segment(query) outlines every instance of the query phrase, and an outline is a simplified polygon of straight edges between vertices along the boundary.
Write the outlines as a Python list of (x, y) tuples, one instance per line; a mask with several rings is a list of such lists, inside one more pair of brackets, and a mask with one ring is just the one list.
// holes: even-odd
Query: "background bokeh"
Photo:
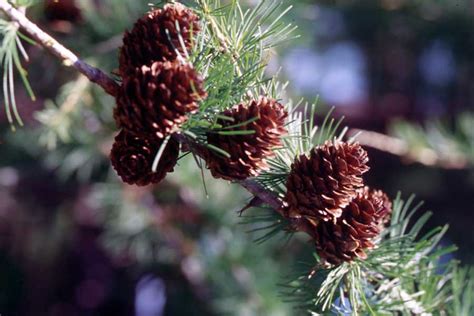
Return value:
[[(6, 121), (4, 112), (0, 111), (0, 314), (7, 316), (22, 315), (126, 315), (149, 316), (174, 315), (291, 315), (295, 313), (277, 288), (300, 262), (310, 261), (311, 247), (304, 236), (297, 236), (289, 242), (278, 236), (261, 244), (253, 242), (263, 234), (253, 230), (238, 213), (251, 196), (238, 186), (215, 180), (205, 173), (204, 180), (192, 157), (182, 158), (176, 171), (157, 187), (137, 188), (123, 185), (110, 167), (107, 157), (115, 131), (112, 115), (114, 100), (38, 47), (27, 46), (30, 60), (27, 66), (37, 100), (32, 103), (19, 82), (16, 89), (18, 106), (26, 125), (13, 132)], [(472, 229), (474, 201), (474, 7), (471, 1), (416, 0), (330, 1), (286, 1), (294, 6), (286, 22), (299, 25), (299, 38), (274, 51), (268, 69), (271, 74), (282, 68), (281, 79), (290, 81), (288, 98), (315, 100), (318, 96), (320, 118), (334, 105), (334, 117), (344, 116), (348, 127), (377, 132), (404, 143), (410, 149), (396, 155), (368, 147), (372, 170), (367, 179), (370, 185), (383, 189), (392, 197), (399, 191), (416, 194), (434, 214), (430, 226), (451, 224), (445, 243), (456, 243), (461, 249), (454, 255), (468, 265), (474, 263)], [(27, 14), (42, 27), (89, 62), (109, 72), (117, 68), (117, 52), (123, 30), (131, 27), (133, 21), (147, 10), (148, 0), (62, 0), (39, 2)], [(420, 152), (443, 159), (419, 160)], [(257, 1), (245, 1), (250, 6)]]

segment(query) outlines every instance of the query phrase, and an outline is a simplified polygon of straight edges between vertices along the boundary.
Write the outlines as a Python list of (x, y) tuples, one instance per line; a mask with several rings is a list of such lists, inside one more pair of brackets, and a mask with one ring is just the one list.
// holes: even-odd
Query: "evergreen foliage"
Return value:
[[(189, 52), (183, 44), (184, 56), (178, 56), (187, 61), (203, 76), (207, 97), (199, 102), (199, 107), (177, 131), (183, 144), (190, 146), (199, 168), (205, 168), (192, 146), (204, 146), (224, 156), (229, 155), (224, 149), (208, 144), (206, 134), (216, 132), (227, 136), (242, 137), (251, 135), (256, 131), (235, 129), (241, 125), (230, 125), (232, 130), (223, 131), (222, 121), (232, 121), (231, 117), (221, 115), (224, 111), (241, 102), (249, 102), (262, 95), (285, 103), (289, 114), (287, 135), (282, 137), (282, 146), (275, 149), (275, 156), (268, 160), (269, 168), (252, 180), (281, 202), (286, 192), (286, 182), (295, 158), (328, 141), (346, 141), (346, 128), (342, 128), (342, 119), (334, 119), (330, 111), (321, 122), (316, 120), (316, 104), (286, 100), (285, 85), (278, 81), (278, 74), (268, 76), (266, 66), (275, 47), (295, 38), (295, 27), (284, 22), (283, 17), (292, 8), (279, 1), (263, 0), (251, 8), (244, 8), (239, 1), (197, 0), (189, 4), (202, 19), (203, 29), (195, 39), (194, 49)], [(456, 247), (440, 245), (448, 226), (425, 231), (425, 225), (431, 216), (429, 212), (420, 212), (421, 204), (414, 204), (414, 197), (403, 200), (400, 193), (394, 201), (391, 221), (376, 241), (376, 248), (367, 251), (367, 260), (357, 259), (337, 265), (327, 264), (312, 248), (311, 259), (301, 268), (285, 267), (287, 271), (298, 270), (280, 282), (282, 300), (292, 302), (297, 310), (316, 315), (350, 314), (357, 315), (471, 315), (474, 311), (474, 283), (471, 270), (454, 261), (444, 262), (444, 257), (454, 251)], [(105, 182), (97, 185), (97, 195), (91, 198), (106, 209), (104, 217), (111, 216), (103, 242), (115, 250), (132, 249), (147, 260), (165, 260), (183, 255), (179, 253), (160, 253), (157, 248), (168, 250), (167, 245), (176, 242), (159, 233), (144, 204), (131, 199), (125, 202), (113, 198), (120, 195), (122, 188), (115, 182), (102, 154), (104, 143), (109, 142), (112, 129), (111, 100), (82, 77), (63, 86), (57, 100), (48, 102), (45, 108), (35, 115), (42, 126), (30, 136), (19, 131), (11, 140), (33, 155), (46, 150), (41, 145), (55, 151), (48, 155), (46, 164), (54, 165), (67, 176), (80, 173), (83, 182), (92, 177)], [(33, 42), (18, 30), (18, 25), (2, 17), (0, 24), (2, 43), (0, 48), (3, 76), (3, 91), (7, 116), (10, 123), (22, 124), (15, 101), (14, 68), (18, 72), (30, 96), (34, 99), (21, 58), (28, 59), (23, 44)], [(294, 222), (257, 197), (247, 205), (253, 210), (244, 210), (241, 220), (258, 244), (265, 242), (280, 243), (283, 248), (294, 238), (306, 238), (294, 229)], [(436, 152), (438, 146), (447, 146), (460, 152), (472, 162), (473, 151), (472, 116), (467, 115), (460, 118), (454, 137), (439, 127), (427, 134), (416, 128), (398, 125), (398, 135), (410, 142), (420, 141)], [(236, 262), (245, 265), (244, 256), (235, 255), (235, 262), (219, 265), (212, 261), (204, 269), (210, 279), (216, 278), (212, 271), (226, 269)], [(89, 9), (85, 19), (98, 20), (94, 25), (95, 34), (107, 37), (114, 33)], [(241, 244), (241, 252), (254, 254), (256, 245)], [(173, 230), (169, 233), (183, 243), (189, 242), (188, 238)], [(38, 137), (40, 144), (18, 141), (25, 136)], [(161, 148), (156, 152), (155, 169), (165, 149)], [(116, 22), (114, 32), (126, 26), (112, 18), (110, 22)], [(15, 6), (28, 7), (34, 3), (16, 1)], [(240, 124), (245, 127), (256, 120), (252, 118)], [(184, 158), (182, 165), (189, 166), (191, 159)], [(117, 1), (109, 0), (111, 6), (117, 6)], [(95, 126), (95, 133), (85, 126)], [(351, 143), (357, 141), (356, 137), (347, 141)], [(211, 252), (208, 257), (219, 255)]]

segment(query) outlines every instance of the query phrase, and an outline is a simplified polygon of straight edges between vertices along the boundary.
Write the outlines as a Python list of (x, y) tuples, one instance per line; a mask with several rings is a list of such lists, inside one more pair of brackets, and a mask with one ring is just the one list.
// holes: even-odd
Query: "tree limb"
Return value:
[[(271, 207), (280, 214), (284, 216), (282, 212), (283, 204), (280, 198), (274, 193), (267, 190), (257, 182), (251, 179), (247, 179), (236, 182), (243, 187), (253, 195), (259, 198), (263, 202)], [(197, 156), (199, 151), (195, 150), (196, 144), (183, 134), (179, 133), (176, 133), (172, 135), (176, 140), (185, 145)]]
[(10, 20), (15, 22), (33, 39), (44, 47), (54, 55), (60, 59), (61, 59), (64, 65), (73, 67), (88, 78), (91, 81), (102, 87), (108, 94), (115, 96), (119, 87), (118, 83), (105, 73), (81, 60), (72, 52), (58, 42), (58, 41), (42, 30), (35, 24), (28, 19), (23, 12), (17, 9), (5, 0), (0, 0), (0, 10), (4, 12), (10, 19)]
[(274, 209), (283, 216), (282, 209), (283, 204), (281, 200), (279, 199), (277, 195), (267, 190), (262, 186), (258, 183), (251, 179), (248, 179), (237, 182), (248, 191), (262, 200), (266, 204)]

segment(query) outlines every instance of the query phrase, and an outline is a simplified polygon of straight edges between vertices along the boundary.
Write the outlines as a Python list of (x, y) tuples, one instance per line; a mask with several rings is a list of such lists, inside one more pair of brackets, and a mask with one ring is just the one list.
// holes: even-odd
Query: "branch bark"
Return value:
[(105, 73), (81, 60), (71, 51), (59, 43), (58, 41), (42, 30), (35, 24), (29, 20), (23, 12), (13, 6), (5, 0), (0, 0), (0, 10), (4, 12), (10, 19), (10, 20), (15, 22), (33, 39), (62, 61), (65, 66), (71, 66), (87, 77), (91, 81), (102, 87), (108, 94), (115, 96), (119, 87), (118, 83)]
[[(280, 214), (284, 216), (282, 211), (283, 207), (283, 203), (276, 194), (267, 190), (258, 183), (252, 179), (249, 179), (236, 182), (243, 187), (253, 195), (258, 198), (263, 202), (271, 207)], [(173, 135), (175, 139), (181, 143), (186, 145), (194, 154), (198, 155), (197, 151), (193, 149), (197, 146), (189, 138), (182, 134), (177, 133)]]
[(277, 195), (267, 190), (258, 183), (250, 179), (246, 179), (248, 180), (244, 180), (237, 182), (244, 188), (255, 196), (261, 199), (264, 203), (268, 205), (283, 216), (282, 207), (283, 206), (282, 202)]

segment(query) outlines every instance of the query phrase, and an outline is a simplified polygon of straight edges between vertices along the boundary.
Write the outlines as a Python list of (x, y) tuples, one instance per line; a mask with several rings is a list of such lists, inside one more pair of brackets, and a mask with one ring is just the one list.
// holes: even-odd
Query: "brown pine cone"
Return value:
[(387, 196), (382, 191), (373, 191), (366, 188), (358, 192), (356, 196), (343, 211), (343, 215), (334, 222), (320, 222), (314, 229), (313, 236), (317, 251), (320, 257), (331, 264), (337, 264), (354, 260), (355, 258), (366, 259), (367, 257), (365, 250), (372, 249), (375, 245), (375, 240), (379, 235), (383, 228), (380, 224), (390, 215), (391, 209), (387, 209), (387, 202), (390, 203)]
[[(179, 38), (181, 36), (185, 46), (188, 51), (192, 48), (193, 39), (200, 30), (199, 17), (190, 9), (179, 3), (165, 5), (163, 9), (157, 9), (150, 12), (136, 22), (132, 30), (125, 33), (119, 59), (120, 67), (120, 75), (125, 76), (128, 71), (143, 65), (150, 65), (156, 61), (171, 61), (177, 58), (176, 51), (177, 49), (184, 57), (182, 45)], [(176, 28), (176, 22), (179, 26), (179, 29)]]
[(206, 93), (203, 89), (203, 81), (199, 74), (188, 64), (184, 65), (175, 60), (174, 62), (154, 62), (151, 67), (145, 66), (136, 69), (123, 78), (122, 86), (117, 97), (117, 106), (114, 111), (114, 117), (118, 126), (137, 134), (160, 139), (171, 133), (175, 128), (187, 120), (187, 114), (198, 110), (198, 101), (205, 97)]
[(341, 216), (342, 211), (357, 194), (357, 190), (363, 187), (362, 175), (369, 170), (367, 153), (358, 143), (352, 144), (336, 141), (326, 143), (313, 149), (309, 156), (303, 154), (294, 162), (287, 180), (287, 192), (284, 199), (285, 205), (284, 211), (289, 218), (299, 218), (304, 217), (315, 225), (322, 221), (332, 221)]
[[(222, 129), (208, 133), (207, 138), (208, 143), (221, 149), (230, 154), (230, 158), (224, 156), (209, 149), (205, 149), (201, 150), (201, 155), (206, 161), (209, 169), (214, 177), (229, 180), (242, 180), (252, 176), (256, 176), (263, 170), (268, 168), (266, 158), (274, 156), (273, 148), (283, 145), (280, 138), (286, 134), (285, 121), (287, 117), (287, 113), (283, 106), (275, 100), (261, 97), (257, 100), (251, 101), (248, 105), (243, 103), (223, 112), (222, 115), (233, 118), (233, 121), (219, 119), (218, 124), (222, 125)], [(222, 135), (217, 133), (221, 130), (226, 131), (254, 131), (254, 134), (244, 135)], [(253, 119), (257, 119), (245, 125), (231, 128), (230, 127)]]
[(365, 194), (371, 194), (373, 198), (373, 200), (380, 204), (376, 207), (381, 210), (377, 213), (378, 221), (382, 229), (390, 220), (392, 211), (392, 203), (388, 196), (382, 191), (380, 190), (369, 190), (366, 186), (365, 190)]
[(160, 159), (156, 173), (152, 171), (152, 166), (155, 158), (164, 140), (151, 140), (141, 136), (137, 136), (122, 130), (116, 137), (110, 155), (112, 165), (124, 182), (141, 186), (161, 182), (168, 172), (172, 172), (177, 161), (179, 153), (179, 143), (171, 137)]

